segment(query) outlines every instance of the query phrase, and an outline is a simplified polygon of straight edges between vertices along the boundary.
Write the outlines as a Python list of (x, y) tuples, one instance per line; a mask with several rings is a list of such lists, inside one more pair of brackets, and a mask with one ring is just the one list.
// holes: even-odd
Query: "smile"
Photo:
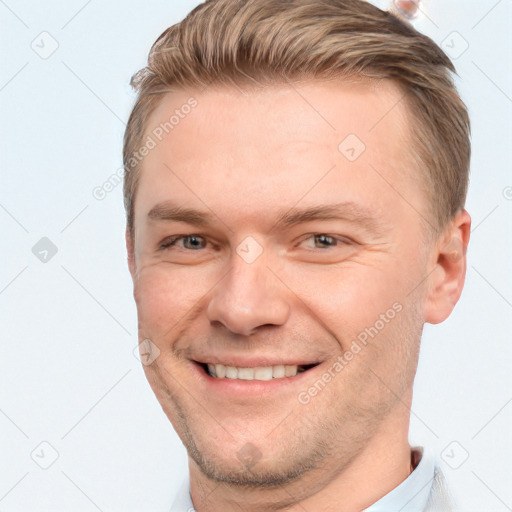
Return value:
[(218, 378), (244, 380), (255, 380), (266, 381), (274, 379), (280, 379), (288, 377), (294, 377), (298, 374), (303, 372), (317, 365), (318, 364), (302, 365), (283, 365), (248, 367), (239, 367), (220, 364), (203, 364), (203, 368), (211, 377)]

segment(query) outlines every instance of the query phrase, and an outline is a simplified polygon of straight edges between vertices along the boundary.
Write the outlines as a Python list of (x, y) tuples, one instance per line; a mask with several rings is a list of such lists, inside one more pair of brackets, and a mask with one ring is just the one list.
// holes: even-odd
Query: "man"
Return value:
[(148, 66), (132, 78), (139, 93), (125, 133), (124, 153), (128, 259), (138, 313), (140, 343), (147, 378), (162, 407), (185, 446), (189, 456), (189, 475), (171, 511), (230, 511), (454, 511), (443, 477), (429, 451), (409, 446), (408, 433), (412, 393), (423, 324), (445, 321), (458, 301), (464, 282), (471, 217), (464, 209), (470, 160), (469, 119), (451, 79), (452, 63), (432, 41), (392, 15), (359, 0), (210, 0), (196, 8), (180, 23), (163, 32), (150, 51)]

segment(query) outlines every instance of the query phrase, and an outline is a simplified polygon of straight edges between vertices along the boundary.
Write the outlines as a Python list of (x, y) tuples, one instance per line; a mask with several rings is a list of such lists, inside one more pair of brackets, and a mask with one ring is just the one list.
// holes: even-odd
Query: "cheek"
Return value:
[(295, 279), (294, 287), (290, 286), (295, 293), (308, 308), (309, 314), (313, 315), (339, 338), (340, 344), (350, 343), (361, 332), (373, 325), (379, 320), (381, 314), (391, 311), (387, 318), (395, 315), (394, 307), (400, 309), (405, 303), (407, 284), (397, 276), (399, 266), (393, 271), (378, 267), (374, 267), (357, 264), (350, 268), (346, 267), (335, 270), (309, 272), (304, 270), (300, 274), (300, 279)]
[(190, 279), (190, 273), (186, 274), (175, 270), (171, 271), (165, 264), (159, 264), (142, 269), (134, 286), (134, 295), (138, 313), (139, 325), (146, 332), (146, 336), (151, 338), (150, 333), (156, 338), (166, 332), (174, 326), (189, 313), (204, 292), (200, 279)]

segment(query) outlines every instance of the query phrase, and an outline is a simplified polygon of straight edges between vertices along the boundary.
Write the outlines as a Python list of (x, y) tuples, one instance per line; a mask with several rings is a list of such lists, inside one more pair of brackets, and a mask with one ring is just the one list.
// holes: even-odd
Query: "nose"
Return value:
[(237, 254), (232, 255), (229, 272), (215, 286), (207, 308), (207, 315), (211, 323), (219, 322), (232, 332), (238, 334), (248, 336), (254, 333), (260, 326), (277, 325), (283, 325), (288, 319), (290, 312), (290, 305), (287, 299), (287, 289), (268, 267), (262, 256), (252, 263), (247, 263)]

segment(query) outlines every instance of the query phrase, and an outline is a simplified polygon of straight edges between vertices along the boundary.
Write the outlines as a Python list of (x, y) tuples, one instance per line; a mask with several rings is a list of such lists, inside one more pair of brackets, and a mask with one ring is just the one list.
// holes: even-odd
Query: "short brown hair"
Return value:
[(392, 80), (401, 88), (411, 116), (408, 154), (424, 177), (424, 187), (429, 195), (433, 232), (439, 232), (449, 219), (464, 207), (469, 179), (470, 149), (470, 124), (467, 110), (457, 92), (450, 72), (456, 72), (452, 62), (432, 40), (392, 13), (383, 11), (363, 0), (208, 0), (191, 11), (185, 19), (164, 31), (150, 49), (147, 66), (133, 76), (131, 82), (138, 94), (125, 131), (123, 153), (124, 173), (124, 198), (128, 228), (133, 236), (134, 201), (142, 163), (131, 158), (143, 144), (148, 119), (165, 94), (178, 88), (205, 87), (209, 85), (280, 84), (291, 81), (356, 77)]

